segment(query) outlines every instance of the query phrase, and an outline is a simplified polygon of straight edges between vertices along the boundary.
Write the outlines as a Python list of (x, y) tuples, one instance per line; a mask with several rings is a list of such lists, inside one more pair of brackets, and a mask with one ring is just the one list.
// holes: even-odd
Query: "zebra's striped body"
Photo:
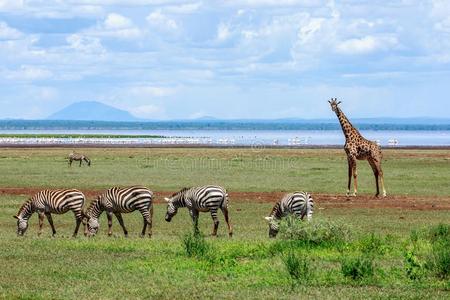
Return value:
[(81, 167), (83, 161), (85, 161), (89, 167), (91, 164), (91, 160), (86, 156), (85, 155), (73, 152), (69, 154), (68, 159), (69, 166), (71, 166), (73, 161), (79, 161), (79, 166)]
[(223, 212), (226, 223), (227, 221), (229, 236), (232, 237), (232, 228), (229, 221), (228, 212), (228, 195), (225, 189), (219, 186), (203, 186), (201, 187), (185, 188), (169, 197), (164, 199), (168, 202), (167, 212), (165, 218), (167, 222), (170, 222), (173, 216), (176, 215), (178, 208), (183, 207), (187, 207), (194, 224), (195, 231), (198, 232), (198, 222), (199, 212), (210, 212), (214, 223), (212, 235), (216, 237), (219, 223), (217, 216), (217, 213), (219, 209)]
[(118, 220), (124, 232), (125, 236), (127, 236), (128, 232), (124, 225), (121, 213), (129, 213), (137, 210), (142, 214), (144, 221), (143, 229), (141, 236), (144, 236), (146, 231), (147, 225), (149, 225), (149, 237), (152, 233), (152, 227), (153, 205), (152, 206), (153, 192), (148, 189), (148, 188), (140, 186), (133, 186), (124, 188), (114, 187), (107, 190), (91, 203), (85, 214), (88, 219), (88, 230), (91, 235), (93, 235), (97, 233), (99, 226), (99, 218), (104, 210), (107, 214), (109, 230), (108, 234), (111, 235), (112, 221), (112, 215), (114, 214)]
[(314, 203), (313, 199), (309, 193), (303, 192), (294, 192), (284, 196), (281, 201), (277, 202), (273, 208), (271, 213), (269, 217), (266, 217), (266, 220), (269, 221), (269, 237), (275, 237), (279, 230), (279, 221), (284, 217), (291, 214), (303, 220), (306, 215), (308, 221), (311, 220), (313, 212), (314, 207)]
[(38, 234), (41, 235), (44, 217), (46, 216), (51, 226), (53, 235), (57, 234), (56, 233), (51, 215), (52, 213), (57, 214), (64, 214), (70, 210), (74, 213), (76, 220), (76, 227), (73, 236), (77, 235), (80, 224), (83, 219), (82, 209), (85, 199), (83, 193), (75, 189), (66, 189), (62, 190), (46, 190), (40, 191), (22, 205), (15, 217), (18, 221), (17, 222), (18, 228), (17, 232), (20, 236), (24, 234), (28, 226), (28, 221), (34, 212), (37, 212), (39, 216), (39, 230)]

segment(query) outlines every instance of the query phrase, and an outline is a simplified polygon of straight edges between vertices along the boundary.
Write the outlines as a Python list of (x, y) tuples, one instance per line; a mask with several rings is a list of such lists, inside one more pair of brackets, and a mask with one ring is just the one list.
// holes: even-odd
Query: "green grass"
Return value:
[[(314, 193), (345, 193), (347, 184), (347, 164), (344, 150), (252, 149), (77, 149), (77, 151), (85, 153), (92, 159), (92, 167), (68, 167), (65, 158), (72, 149), (2, 149), (0, 156), (0, 168), (2, 172), (0, 179), (0, 187), (63, 187), (104, 189), (114, 185), (143, 184), (155, 190), (176, 190), (184, 186), (192, 186), (207, 183), (221, 184), (231, 191), (278, 191), (307, 190)], [(450, 152), (445, 150), (433, 151), (385, 150), (383, 165), (387, 192), (391, 195), (429, 195), (446, 196), (450, 195)], [(373, 175), (367, 162), (361, 160), (358, 164), (359, 194), (375, 194), (375, 185)]]
[[(351, 234), (347, 241), (338, 243), (303, 243), (290, 240), (268, 238), (268, 223), (262, 218), (270, 212), (272, 203), (251, 203), (247, 198), (231, 199), (230, 216), (234, 231), (233, 238), (229, 240), (223, 216), (219, 213), (219, 238), (209, 237), (213, 224), (209, 214), (201, 213), (199, 227), (205, 237), (197, 240), (191, 235), (192, 225), (187, 209), (181, 209), (170, 224), (164, 221), (165, 205), (155, 204), (152, 238), (138, 238), (143, 224), (139, 213), (125, 214), (124, 219), (130, 233), (125, 239), (117, 220), (113, 219), (113, 236), (108, 238), (106, 216), (101, 217), (99, 234), (93, 238), (70, 238), (75, 224), (72, 213), (53, 216), (58, 236), (53, 238), (46, 220), (42, 236), (37, 238), (37, 215), (32, 217), (25, 237), (16, 237), (16, 223), (13, 217), (26, 196), (0, 195), (0, 299), (110, 299), (137, 298), (146, 299), (201, 298), (296, 299), (301, 298), (340, 299), (415, 299), (419, 298), (442, 299), (450, 297), (450, 285), (447, 275), (448, 251), (441, 247), (448, 239), (449, 212), (444, 210), (429, 211), (376, 208), (323, 208), (319, 201), (313, 219), (320, 224), (344, 224)], [(67, 167), (63, 158), (71, 149), (2, 149), (0, 156), (0, 187), (53, 187), (104, 188), (112, 185), (145, 184), (157, 191), (177, 189), (181, 186), (208, 183), (221, 183), (231, 191), (278, 191), (300, 189), (340, 194), (345, 188), (345, 161), (342, 152), (333, 150), (266, 150), (262, 152), (234, 149), (89, 149), (83, 150), (94, 159), (94, 167)], [(387, 151), (385, 169), (389, 193), (400, 194), (449, 196), (448, 152), (443, 151)], [(359, 175), (362, 192), (373, 193), (372, 176), (362, 162)], [(257, 163), (265, 161), (292, 161), (292, 168), (276, 166), (268, 170)], [(342, 261), (348, 262), (350, 274), (356, 269), (363, 269), (364, 276), (345, 276), (341, 268)], [(222, 162), (216, 166), (198, 164), (198, 169), (185, 166), (202, 159)], [(367, 266), (354, 258), (371, 257), (373, 272), (364, 273)], [(316, 238), (318, 233), (313, 225), (307, 233)]]

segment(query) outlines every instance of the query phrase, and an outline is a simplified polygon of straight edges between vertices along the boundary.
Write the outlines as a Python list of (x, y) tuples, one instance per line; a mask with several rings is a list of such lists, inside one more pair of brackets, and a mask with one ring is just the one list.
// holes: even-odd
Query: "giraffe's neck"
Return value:
[(345, 115), (340, 108), (337, 108), (336, 114), (340, 123), (342, 129), (346, 140), (348, 140), (352, 134), (360, 135), (357, 129), (355, 129), (351, 123)]

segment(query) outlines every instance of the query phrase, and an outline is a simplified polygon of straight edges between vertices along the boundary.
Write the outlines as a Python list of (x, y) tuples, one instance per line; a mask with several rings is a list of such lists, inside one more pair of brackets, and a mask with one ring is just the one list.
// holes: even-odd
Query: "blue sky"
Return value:
[(128, 110), (139, 117), (153, 119), (190, 118), (209, 116), (220, 118), (334, 118), (327, 101), (331, 96), (343, 100), (342, 108), (352, 117), (415, 116), (449, 117), (450, 110), (450, 0), (394, 0), (390, 1), (374, 0), (234, 0), (212, 1), (156, 0), (30, 0), (0, 0), (0, 118), (43, 118), (73, 102), (95, 100)]

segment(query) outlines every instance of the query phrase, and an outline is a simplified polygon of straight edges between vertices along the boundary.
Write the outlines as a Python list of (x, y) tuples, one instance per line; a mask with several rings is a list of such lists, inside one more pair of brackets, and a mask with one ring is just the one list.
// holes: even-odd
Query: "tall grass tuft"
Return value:
[(312, 271), (310, 267), (311, 259), (310, 257), (303, 255), (298, 255), (293, 252), (295, 251), (290, 251), (282, 257), (283, 262), (291, 278), (296, 281), (301, 281), (306, 282), (310, 281), (312, 275)]
[(207, 255), (212, 247), (207, 243), (205, 239), (201, 234), (197, 233), (191, 233), (189, 232), (183, 236), (182, 241), (185, 252), (188, 257), (196, 257), (201, 258), (207, 256)]
[(309, 222), (300, 220), (292, 216), (290, 216), (281, 222), (280, 227), (279, 235), (281, 239), (301, 241), (306, 244), (315, 246), (319, 245), (336, 246), (337, 244), (341, 244), (349, 240), (350, 232), (348, 227), (342, 224), (323, 220), (314, 220)]
[(353, 257), (346, 257), (341, 260), (341, 271), (344, 276), (350, 278), (354, 280), (361, 280), (373, 276), (374, 273), (373, 258), (369, 256), (357, 256)]
[(359, 245), (362, 252), (366, 254), (375, 254), (382, 255), (386, 253), (387, 247), (385, 240), (381, 237), (372, 232), (370, 235), (365, 236), (359, 241)]

